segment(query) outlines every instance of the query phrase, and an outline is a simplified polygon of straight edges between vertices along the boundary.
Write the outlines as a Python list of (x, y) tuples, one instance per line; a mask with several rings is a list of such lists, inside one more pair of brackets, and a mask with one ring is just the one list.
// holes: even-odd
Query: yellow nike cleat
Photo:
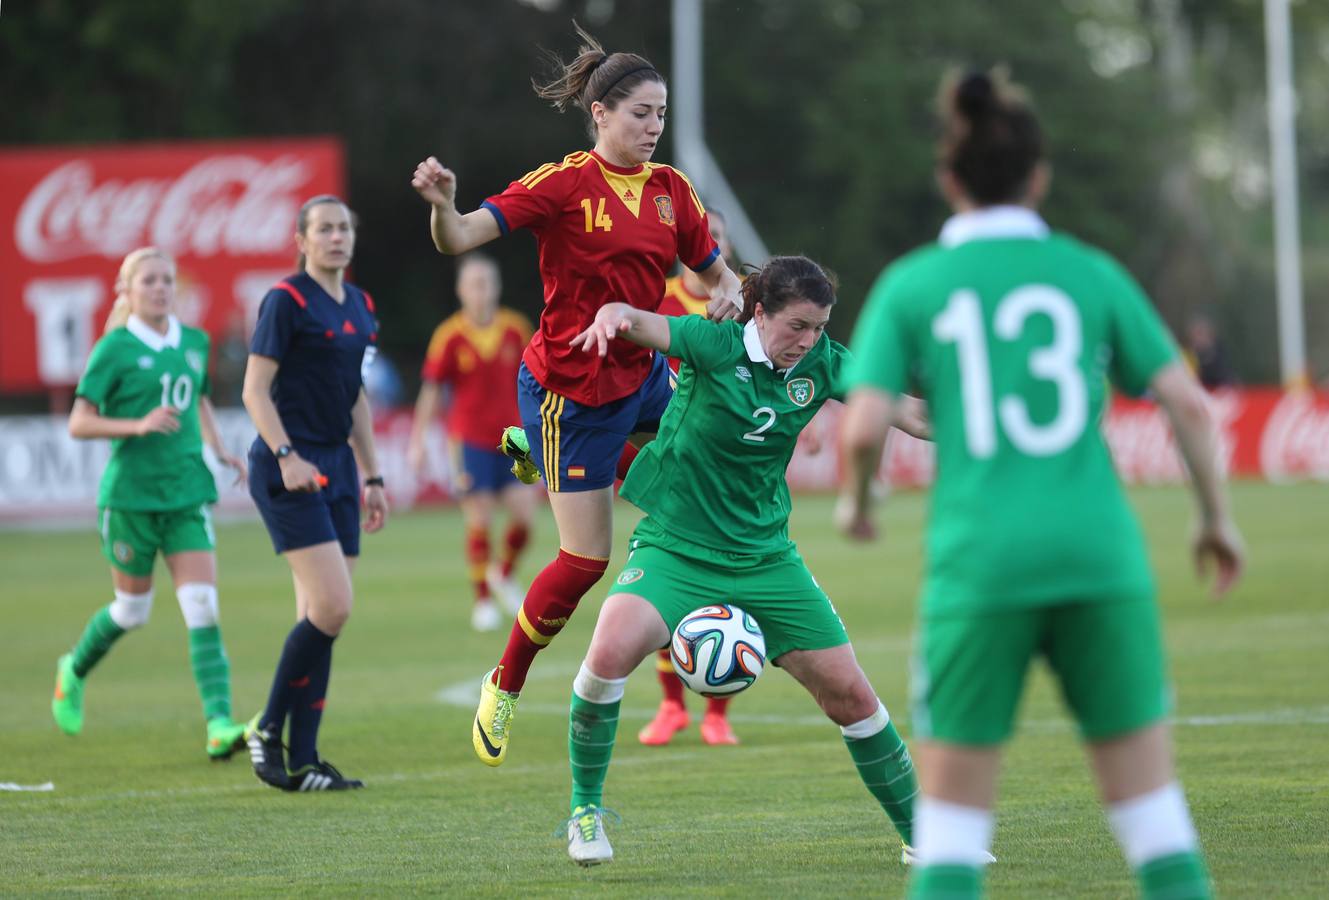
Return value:
[(529, 442), (522, 426), (509, 426), (503, 431), (498, 449), (503, 454), (514, 460), (511, 470), (513, 475), (526, 484), (534, 484), (540, 479), (540, 473), (530, 454)]
[(494, 767), (501, 765), (506, 757), (511, 722), (519, 696), (516, 692), (508, 692), (499, 689), (496, 684), (499, 668), (488, 672), (482, 682), (481, 699), (473, 725), (473, 745), (478, 758), (487, 765)]

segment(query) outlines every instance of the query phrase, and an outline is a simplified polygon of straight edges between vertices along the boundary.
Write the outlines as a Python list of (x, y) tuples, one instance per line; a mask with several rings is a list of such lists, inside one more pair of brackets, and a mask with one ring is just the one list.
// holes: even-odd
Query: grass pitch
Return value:
[[(479, 679), (500, 653), (507, 631), (479, 636), (469, 631), (460, 517), (450, 510), (397, 515), (383, 534), (365, 539), (353, 618), (338, 644), (320, 748), (326, 757), (369, 788), (347, 795), (285, 795), (259, 784), (243, 755), (223, 765), (206, 761), (200, 707), (189, 672), (185, 634), (165, 570), (159, 566), (154, 621), (122, 640), (87, 682), (85, 732), (75, 739), (58, 733), (48, 713), (56, 660), (111, 591), (93, 528), (67, 533), (0, 532), (0, 782), (55, 783), (51, 793), (0, 793), (0, 893), (221, 894), (532, 896), (812, 896), (901, 895), (905, 880), (894, 833), (859, 782), (837, 732), (788, 676), (773, 668), (731, 707), (742, 747), (706, 748), (693, 727), (665, 748), (642, 748), (634, 738), (659, 699), (649, 660), (629, 684), (605, 802), (625, 817), (610, 833), (617, 856), (610, 866), (583, 871), (569, 862), (555, 830), (567, 812), (566, 709), (572, 677), (585, 648), (607, 580), (536, 664), (524, 692), (506, 765), (491, 770), (474, 759), (469, 735)], [(1194, 579), (1185, 552), (1190, 507), (1185, 492), (1167, 487), (1134, 491), (1160, 576), (1171, 666), (1179, 697), (1176, 734), (1180, 769), (1219, 892), (1226, 897), (1313, 897), (1329, 886), (1329, 485), (1237, 485), (1233, 501), (1250, 546), (1251, 570), (1234, 595), (1214, 606)], [(1131, 897), (1135, 888), (1098, 807), (1075, 736), (1046, 676), (1033, 677), (1004, 772), (989, 890), (992, 897)], [(845, 620), (862, 664), (908, 739), (906, 675), (926, 494), (902, 494), (885, 510), (884, 541), (866, 548), (846, 544), (831, 532), (829, 498), (797, 498), (793, 536)], [(255, 521), (219, 528), (222, 624), (233, 667), (237, 718), (259, 709), (294, 608), (288, 571)], [(522, 574), (528, 579), (557, 546), (546, 512)], [(614, 571), (637, 513), (620, 504)]]

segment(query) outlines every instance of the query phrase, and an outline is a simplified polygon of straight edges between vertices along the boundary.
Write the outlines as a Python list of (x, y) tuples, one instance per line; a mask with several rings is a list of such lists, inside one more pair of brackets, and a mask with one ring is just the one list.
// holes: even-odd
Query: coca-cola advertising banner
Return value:
[[(1232, 477), (1284, 482), (1309, 479), (1329, 481), (1329, 392), (1287, 391), (1271, 388), (1221, 390), (1207, 395), (1216, 426), (1221, 468)], [(1159, 484), (1183, 482), (1186, 473), (1165, 412), (1153, 402), (1114, 397), (1101, 429), (1121, 479), (1128, 484)], [(829, 490), (835, 487), (840, 472), (836, 442), (843, 406), (828, 403), (805, 431), (788, 471), (789, 486), (796, 490)], [(918, 487), (930, 484), (936, 471), (933, 445), (893, 430), (890, 434), (881, 470), (882, 480), (895, 487)]]
[(0, 263), (0, 390), (28, 391), (76, 384), (114, 296), (114, 281), (123, 256), (139, 246), (154, 245), (171, 252), (178, 264), (177, 312), (184, 322), (206, 328), (216, 337), (231, 328), (249, 328), (265, 290), (294, 268), (294, 226), (299, 207), (311, 194), (343, 192), (343, 150), (337, 138), (264, 141), (139, 144), (0, 150)]

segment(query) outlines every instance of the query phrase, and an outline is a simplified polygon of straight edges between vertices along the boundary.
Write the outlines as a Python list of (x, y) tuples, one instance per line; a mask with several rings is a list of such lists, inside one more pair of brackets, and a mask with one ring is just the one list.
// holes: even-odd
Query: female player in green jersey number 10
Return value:
[(208, 396), (208, 335), (183, 325), (172, 314), (176, 268), (169, 254), (150, 246), (130, 252), (121, 265), (115, 302), (103, 338), (96, 344), (79, 384), (69, 422), (70, 435), (78, 439), (111, 438), (113, 451), (101, 481), (98, 502), (102, 550), (112, 569), (115, 600), (95, 613), (74, 649), (60, 658), (52, 709), (58, 727), (72, 736), (82, 730), (84, 678), (124, 633), (147, 623), (153, 600), (153, 569), (158, 551), (165, 557), (189, 633), (190, 657), (207, 724), (207, 755), (214, 759), (226, 758), (243, 743), (244, 726), (231, 721), (230, 669), (218, 623), (215, 544), (209, 505), (217, 500), (216, 486), (202, 454), (205, 439), (220, 461), (237, 472), (237, 484), (245, 479), (245, 466), (222, 447)]
[[(769, 657), (807, 688), (831, 720), (838, 724), (861, 777), (909, 845), (912, 802), (917, 789), (910, 758), (881, 701), (858, 665), (841, 620), (788, 537), (790, 499), (785, 474), (799, 434), (827, 399), (842, 397), (848, 352), (823, 334), (835, 297), (833, 282), (817, 264), (803, 257), (776, 257), (743, 283), (744, 312), (737, 321), (715, 323), (697, 316), (665, 317), (616, 302), (600, 308), (592, 325), (572, 340), (574, 346), (604, 354), (610, 341), (619, 337), (682, 359), (677, 390), (662, 419), (657, 438), (642, 449), (625, 480), (620, 494), (647, 513), (633, 534), (627, 565), (602, 609), (585, 659), (573, 684), (569, 741), (573, 786), (567, 830), (569, 856), (582, 866), (608, 862), (613, 854), (603, 828), (602, 794), (626, 678), (644, 658), (667, 644), (678, 621), (697, 608), (719, 602), (735, 601), (758, 621), (764, 633)], [(917, 410), (912, 409), (911, 432), (927, 431)]]
[(978, 896), (991, 832), (1000, 747), (1009, 736), (1028, 664), (1036, 655), (1046, 658), (1081, 729), (1116, 836), (1147, 897), (1203, 897), (1210, 891), (1195, 832), (1174, 771), (1167, 727), (1169, 700), (1155, 591), (1141, 531), (1125, 500), (1099, 428), (1109, 380), (1129, 395), (1152, 391), (1171, 420), (1200, 510), (1194, 549), (1197, 564), (1217, 563), (1219, 594), (1241, 573), (1243, 549), (1227, 507), (1206, 400), (1141, 289), (1108, 255), (1049, 229), (1034, 211), (1048, 184), (1038, 123), (1017, 92), (981, 73), (951, 83), (943, 92), (945, 126), (937, 180), (954, 212), (937, 241), (893, 263), (874, 286), (853, 338), (856, 366), (844, 433), (850, 474), (838, 524), (855, 537), (871, 537), (868, 479), (880, 455), (895, 396), (915, 381), (928, 405), (938, 460), (928, 535), (928, 558), (911, 694), (922, 790), (914, 821), (919, 862), (910, 885), (913, 896)]

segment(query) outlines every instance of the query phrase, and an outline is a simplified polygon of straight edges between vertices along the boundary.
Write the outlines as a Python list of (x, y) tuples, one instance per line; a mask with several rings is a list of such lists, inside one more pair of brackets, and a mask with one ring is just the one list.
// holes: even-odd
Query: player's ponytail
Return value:
[(108, 314), (103, 333), (107, 333), (126, 324), (132, 312), (130, 305), (129, 296), (132, 280), (139, 264), (149, 258), (160, 258), (166, 261), (174, 271), (175, 263), (172, 257), (160, 248), (149, 246), (136, 249), (127, 254), (120, 267), (115, 284), (115, 299)]
[(741, 324), (753, 319), (757, 302), (761, 304), (765, 314), (772, 314), (780, 311), (792, 302), (807, 300), (822, 308), (831, 307), (836, 301), (837, 279), (833, 274), (805, 256), (779, 256), (770, 258), (767, 263), (748, 274), (741, 287), (743, 310), (737, 319)]
[(997, 69), (990, 73), (972, 72), (959, 76), (952, 74), (943, 81), (939, 99), (942, 133), (938, 148), (939, 165), (952, 173), (973, 201), (984, 206), (1018, 201), (1024, 193), (1031, 175), (1043, 156), (1042, 132), (1023, 91), (1011, 83), (1003, 70)]
[(550, 80), (543, 82), (533, 78), (531, 84), (537, 96), (548, 101), (560, 112), (579, 107), (587, 115), (589, 136), (594, 141), (597, 137), (595, 123), (591, 115), (592, 103), (599, 102), (612, 110), (638, 86), (648, 80), (664, 84), (664, 78), (646, 58), (635, 53), (607, 52), (596, 39), (574, 22), (575, 33), (582, 42), (574, 59), (566, 63), (555, 53), (546, 51), (545, 55), (551, 69)]

